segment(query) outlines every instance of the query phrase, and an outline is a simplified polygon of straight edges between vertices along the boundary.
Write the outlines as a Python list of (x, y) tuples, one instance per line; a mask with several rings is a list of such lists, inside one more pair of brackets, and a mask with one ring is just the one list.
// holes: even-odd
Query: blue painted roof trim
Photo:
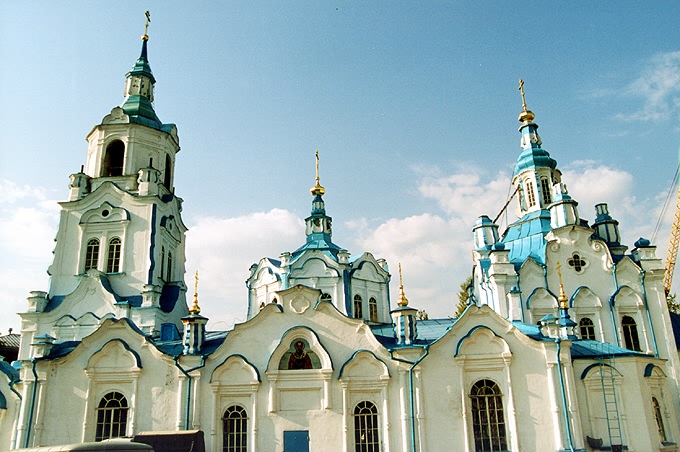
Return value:
[(605, 363), (600, 364), (596, 363), (597, 364), (592, 364), (586, 367), (581, 374), (580, 379), (583, 380), (587, 377), (588, 374), (593, 368), (602, 366), (604, 367), (608, 367), (614, 370), (618, 371), (615, 367)]
[(585, 286), (579, 286), (574, 292), (571, 296), (569, 300), (569, 307), (572, 308), (574, 307), (574, 301), (575, 299), (578, 295), (581, 290), (588, 290), (592, 292), (592, 291), (589, 287)]
[(386, 367), (388, 371), (388, 376), (389, 374), (389, 368), (384, 361), (376, 356), (372, 351), (364, 349), (359, 349), (361, 350), (356, 350), (351, 356), (341, 367), (340, 371), (338, 375), (338, 381), (342, 378), (344, 370), (347, 365), (354, 360), (357, 355), (358, 354), (364, 352), (371, 354), (376, 360), (382, 363)]
[(644, 377), (649, 377), (652, 375), (653, 369), (658, 366), (654, 366), (656, 365), (650, 363), (645, 366), (644, 373)]
[(0, 371), (8, 377), (11, 383), (16, 382), (20, 380), (20, 374), (18, 370), (14, 368), (11, 364), (3, 360), (0, 360)]

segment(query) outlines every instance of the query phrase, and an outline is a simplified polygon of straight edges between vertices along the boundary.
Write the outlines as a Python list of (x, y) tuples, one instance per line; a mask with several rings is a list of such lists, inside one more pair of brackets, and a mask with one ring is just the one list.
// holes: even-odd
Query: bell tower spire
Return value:
[(151, 70), (148, 59), (148, 28), (150, 21), (150, 12), (146, 11), (144, 33), (141, 37), (142, 43), (142, 47), (140, 55), (133, 67), (126, 75), (125, 91), (124, 94), (125, 100), (122, 108), (127, 115), (134, 116), (159, 123), (160, 122), (153, 108), (152, 103), (154, 99), (154, 86), (156, 81)]

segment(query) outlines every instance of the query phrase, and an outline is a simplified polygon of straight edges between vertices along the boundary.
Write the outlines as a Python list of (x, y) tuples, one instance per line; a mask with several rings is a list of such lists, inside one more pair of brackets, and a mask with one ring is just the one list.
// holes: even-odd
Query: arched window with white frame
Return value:
[(593, 321), (588, 317), (582, 317), (579, 321), (579, 328), (581, 339), (592, 340), (596, 340), (595, 331), (595, 327)]
[(97, 410), (97, 417), (95, 441), (101, 441), (106, 439), (122, 437), (127, 435), (128, 404), (124, 395), (118, 392), (110, 392), (103, 396), (99, 403)]
[(99, 253), (100, 243), (99, 239), (95, 238), (91, 238), (87, 243), (86, 247), (85, 266), (84, 270), (86, 271), (90, 269), (96, 269), (98, 266)]
[(504, 451), (508, 450), (502, 395), (500, 389), (496, 383), (487, 379), (483, 379), (478, 381), (473, 385), (470, 393), (471, 403), (471, 411), (475, 448), (475, 452), (485, 452)]
[(122, 243), (120, 237), (115, 237), (109, 240), (106, 273), (116, 273), (120, 272), (121, 248)]
[(534, 189), (534, 185), (532, 181), (528, 180), (525, 182), (526, 194), (529, 208), (535, 206), (536, 202), (535, 194)]
[(223, 416), (223, 452), (247, 452), (248, 418), (245, 408), (237, 405), (231, 405), (226, 410)]
[(378, 418), (378, 411), (376, 405), (369, 401), (361, 401), (355, 406), (353, 414), (354, 420), (355, 452), (380, 452), (380, 440)]
[(657, 426), (660, 442), (666, 442), (667, 440), (666, 432), (664, 424), (663, 417), (660, 405), (656, 397), (652, 397), (652, 406)]
[(543, 176), (540, 180), (541, 186), (541, 190), (542, 198), (544, 206), (551, 204), (552, 200), (551, 186), (548, 178)]

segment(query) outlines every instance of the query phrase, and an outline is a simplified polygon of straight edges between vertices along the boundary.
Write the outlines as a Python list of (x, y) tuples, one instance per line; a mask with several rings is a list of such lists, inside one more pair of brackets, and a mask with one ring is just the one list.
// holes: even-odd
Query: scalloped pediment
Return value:
[(127, 115), (121, 107), (114, 107), (109, 114), (105, 116), (102, 120), (102, 125), (111, 124), (129, 124), (130, 122), (129, 116)]
[(485, 327), (477, 327), (468, 333), (459, 343), (457, 349), (457, 355), (463, 355), (469, 358), (483, 358), (491, 356), (504, 356), (510, 354), (510, 349), (508, 343), (502, 338), (498, 336), (491, 330)]
[(533, 309), (535, 308), (540, 309), (557, 309), (557, 301), (555, 297), (547, 290), (545, 288), (539, 287), (527, 298), (526, 304), (528, 308)]
[(636, 292), (628, 286), (622, 286), (616, 293), (614, 297), (614, 303), (617, 308), (628, 307), (633, 307), (635, 308), (642, 307), (644, 304), (642, 297)]
[(258, 269), (255, 275), (254, 280), (252, 287), (258, 287), (274, 283), (280, 280), (280, 276), (268, 266), (265, 264)]
[(570, 301), (570, 307), (578, 308), (589, 307), (596, 307), (598, 308), (602, 306), (602, 303), (599, 297), (592, 291), (588, 287), (582, 286), (575, 291), (573, 298)]
[(389, 371), (386, 365), (376, 357), (369, 351), (363, 350), (355, 353), (343, 366), (341, 373), (341, 379), (353, 379), (368, 380), (389, 379)]
[(640, 278), (641, 270), (627, 255), (617, 264), (616, 271), (617, 279), (620, 285), (629, 285), (638, 288), (640, 285)]
[(216, 383), (224, 385), (244, 385), (257, 384), (259, 381), (259, 375), (256, 368), (249, 363), (245, 358), (239, 355), (231, 355), (223, 361), (223, 363), (216, 367), (211, 376), (211, 383)]
[(88, 361), (87, 370), (91, 372), (116, 372), (126, 370), (131, 370), (140, 368), (137, 355), (128, 348), (122, 340), (115, 339), (108, 342), (99, 350), (92, 355)]
[(291, 278), (301, 279), (306, 278), (331, 277), (335, 277), (339, 276), (339, 272), (335, 267), (336, 263), (325, 256), (315, 252), (314, 255), (308, 256), (303, 255), (295, 264), (291, 270)]
[(80, 221), (80, 225), (91, 224), (121, 222), (125, 222), (129, 221), (130, 215), (128, 211), (124, 208), (116, 207), (105, 201), (98, 207), (89, 210), (82, 215)]

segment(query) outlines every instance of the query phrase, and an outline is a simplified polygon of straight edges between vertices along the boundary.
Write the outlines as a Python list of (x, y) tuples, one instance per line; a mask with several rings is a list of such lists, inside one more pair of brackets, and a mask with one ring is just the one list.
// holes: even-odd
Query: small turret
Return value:
[(621, 237), (618, 226), (619, 222), (611, 217), (608, 211), (608, 205), (605, 203), (600, 203), (595, 206), (596, 214), (596, 218), (592, 226), (596, 233), (596, 235), (606, 243), (613, 255), (620, 256), (624, 255), (627, 249), (627, 246), (621, 244)]
[(193, 301), (189, 311), (189, 315), (181, 319), (184, 326), (183, 344), (184, 346), (183, 354), (188, 355), (200, 354), (205, 338), (205, 326), (208, 319), (200, 315), (200, 308), (198, 302), (198, 271), (196, 271), (195, 278), (195, 288)]
[(417, 337), (416, 317), (417, 309), (408, 306), (408, 300), (405, 295), (403, 284), (403, 277), (401, 265), (399, 262), (400, 289), (399, 287), (400, 295), (397, 308), (391, 311), (393, 325), (394, 335), (398, 345), (411, 345)]
[(488, 216), (482, 215), (477, 220), (473, 229), (475, 244), (477, 250), (490, 250), (499, 240), (498, 225), (491, 220)]
[(565, 184), (559, 183), (561, 184), (555, 184), (554, 189), (553, 203), (549, 207), (551, 223), (553, 229), (569, 225), (578, 225), (580, 221), (577, 208), (578, 202), (572, 199), (568, 193)]

